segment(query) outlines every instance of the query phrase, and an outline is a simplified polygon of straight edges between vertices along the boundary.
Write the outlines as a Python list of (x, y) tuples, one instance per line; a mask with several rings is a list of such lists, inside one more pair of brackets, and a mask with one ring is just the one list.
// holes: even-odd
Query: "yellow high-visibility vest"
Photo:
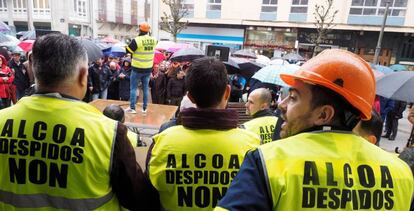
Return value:
[(155, 144), (152, 150), (151, 157), (148, 165), (149, 177), (153, 186), (159, 191), (162, 207), (166, 210), (213, 210), (217, 203), (225, 194), (231, 182), (237, 173), (243, 160), (245, 154), (248, 150), (256, 148), (261, 141), (255, 135), (245, 130), (240, 129), (222, 130), (209, 130), (205, 129), (195, 130), (187, 129), (182, 126), (176, 126), (166, 130), (154, 137)]
[(269, 186), (269, 194), (272, 198), (273, 210), (376, 210), (395, 210), (408, 211), (411, 203), (413, 192), (413, 176), (409, 167), (403, 161), (368, 142), (364, 139), (354, 134), (337, 133), (332, 132), (322, 132), (304, 133), (264, 145), (259, 147), (260, 154), (264, 163), (264, 170)]
[(258, 117), (244, 123), (242, 127), (258, 135), (259, 135), (260, 138), (262, 142), (262, 144), (267, 143), (272, 141), (273, 134), (276, 126), (276, 123), (278, 119), (276, 116), (265, 116), (261, 117)]
[(132, 67), (145, 69), (147, 68), (151, 68), (153, 67), (153, 63), (155, 47), (157, 43), (157, 41), (155, 38), (148, 35), (142, 35), (144, 36), (139, 36), (135, 38), (135, 41), (137, 45), (137, 49), (133, 52), (132, 59)]
[(110, 175), (112, 164), (112, 151), (116, 134), (117, 122), (106, 117), (94, 107), (81, 101), (43, 95), (36, 95), (29, 97), (24, 97), (14, 106), (0, 111), (0, 210), (54, 210), (59, 209), (82, 210), (119, 210), (120, 206), (117, 198), (114, 194), (110, 182)]

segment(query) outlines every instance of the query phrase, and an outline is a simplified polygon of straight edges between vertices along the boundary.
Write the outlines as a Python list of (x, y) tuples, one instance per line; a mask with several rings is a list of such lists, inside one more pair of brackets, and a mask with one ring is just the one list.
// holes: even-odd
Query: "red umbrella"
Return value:
[(154, 64), (158, 64), (164, 60), (165, 58), (164, 54), (157, 50), (155, 51), (154, 60)]
[(31, 50), (33, 46), (33, 42), (34, 44), (35, 40), (25, 40), (21, 42), (17, 45), (24, 51), (27, 52), (31, 51)]

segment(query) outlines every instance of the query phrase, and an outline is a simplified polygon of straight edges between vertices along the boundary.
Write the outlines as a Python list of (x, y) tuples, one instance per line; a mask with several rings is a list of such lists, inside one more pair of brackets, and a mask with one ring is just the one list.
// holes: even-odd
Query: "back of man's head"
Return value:
[(42, 36), (36, 40), (32, 48), (33, 64), (33, 70), (36, 82), (39, 86), (56, 87), (64, 82), (67, 82), (73, 78), (80, 65), (87, 65), (87, 58), (86, 51), (79, 41), (67, 35), (59, 33), (54, 33)]
[(257, 93), (259, 98), (259, 103), (264, 104), (266, 108), (269, 108), (271, 104), (272, 99), (272, 95), (269, 89), (263, 88), (259, 88), (252, 91), (251, 95), (255, 93)]
[(354, 130), (354, 132), (358, 133), (358, 134), (372, 143), (378, 145), (380, 140), (383, 127), (383, 122), (380, 115), (374, 110), (373, 109), (372, 114), (372, 115), (370, 120), (361, 120), (359, 124)]
[(125, 115), (124, 111), (119, 105), (111, 104), (110, 104), (103, 110), (103, 114), (108, 117), (112, 119), (123, 123), (125, 120)]
[(191, 65), (187, 73), (185, 80), (186, 86), (190, 97), (197, 106), (199, 108), (211, 108), (219, 105), (222, 99), (226, 89), (227, 83), (227, 72), (225, 67), (223, 63), (217, 59), (211, 58), (202, 58), (194, 61)]

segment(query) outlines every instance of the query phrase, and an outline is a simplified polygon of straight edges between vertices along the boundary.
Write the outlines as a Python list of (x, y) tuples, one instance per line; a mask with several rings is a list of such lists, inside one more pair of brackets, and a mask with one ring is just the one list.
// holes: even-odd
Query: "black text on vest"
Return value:
[(202, 153), (189, 156), (185, 154), (178, 155), (174, 154), (169, 154), (167, 157), (166, 174), (166, 184), (174, 185), (177, 189), (177, 204), (181, 207), (196, 207), (203, 208), (210, 207), (212, 208), (216, 206), (218, 202), (225, 194), (232, 180), (236, 175), (240, 166), (239, 156), (237, 154), (233, 154), (224, 156), (220, 154), (209, 155), (201, 154)]
[[(28, 125), (26, 120), (15, 121), (9, 118), (1, 129), (0, 127), (0, 154), (7, 154), (9, 157), (7, 163), (9, 167), (9, 179), (10, 183), (25, 184), (29, 183), (41, 185), (46, 184), (52, 187), (67, 188), (67, 176), (69, 171), (70, 163), (79, 164), (83, 162), (83, 148), (85, 145), (85, 131), (81, 128), (76, 128), (70, 132), (65, 125), (61, 124), (49, 125), (41, 120)], [(29, 133), (25, 129), (31, 127), (33, 132)], [(14, 126), (14, 123), (19, 124)]]
[[(394, 206), (393, 180), (388, 166), (371, 166), (362, 164), (356, 165), (351, 165), (347, 163), (340, 165), (334, 164), (331, 162), (325, 162), (323, 167), (319, 162), (318, 164), (314, 161), (305, 161), (304, 166), (302, 197), (302, 208), (309, 208), (342, 209), (351, 208), (355, 210), (363, 209), (392, 210)], [(375, 174), (373, 170), (378, 170), (379, 174)]]

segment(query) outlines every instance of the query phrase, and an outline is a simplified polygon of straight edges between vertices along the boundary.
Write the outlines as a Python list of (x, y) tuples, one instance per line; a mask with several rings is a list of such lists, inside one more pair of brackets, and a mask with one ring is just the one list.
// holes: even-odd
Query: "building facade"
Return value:
[[(184, 21), (189, 21), (190, 25), (177, 36), (179, 42), (188, 42), (203, 48), (207, 45), (212, 44), (228, 46), (234, 49), (247, 48), (252, 48), (263, 54), (270, 56), (277, 56), (279, 52), (287, 52), (299, 49), (300, 54), (307, 58), (312, 55), (315, 37), (317, 35), (314, 13), (316, 5), (326, 5), (326, 0), (184, 0), (184, 6), (189, 12)], [(383, 19), (386, 2), (390, 1), (390, 7), (386, 24), (380, 57), (380, 63), (384, 65), (400, 63), (414, 64), (414, 0), (334, 0), (332, 10), (339, 10), (334, 20), (335, 26), (321, 45), (322, 48), (340, 48), (352, 51), (362, 56), (368, 61), (372, 61)], [(169, 8), (161, 3), (160, 13), (169, 12)], [(168, 34), (160, 32), (160, 39), (170, 39)]]
[(17, 32), (30, 30), (30, 22), (33, 22), (34, 29), (41, 29), (52, 30), (75, 36), (92, 37), (96, 38), (110, 36), (120, 40), (135, 37), (137, 33), (136, 30), (139, 21), (145, 20), (145, 1), (139, 0), (0, 0), (0, 20), (13, 26)]

